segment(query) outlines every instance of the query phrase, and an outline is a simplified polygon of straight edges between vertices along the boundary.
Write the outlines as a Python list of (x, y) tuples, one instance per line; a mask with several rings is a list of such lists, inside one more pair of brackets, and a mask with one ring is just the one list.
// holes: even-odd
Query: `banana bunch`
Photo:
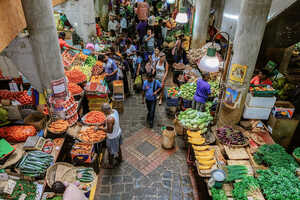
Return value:
[(195, 132), (189, 131), (187, 131), (188, 138), (188, 142), (192, 144), (192, 147), (194, 151), (196, 159), (200, 165), (198, 166), (200, 170), (207, 170), (211, 169), (214, 164), (216, 163), (215, 156), (215, 149), (210, 148), (210, 146), (208, 145), (203, 145), (205, 142), (205, 138), (202, 137), (203, 132), (199, 131)]

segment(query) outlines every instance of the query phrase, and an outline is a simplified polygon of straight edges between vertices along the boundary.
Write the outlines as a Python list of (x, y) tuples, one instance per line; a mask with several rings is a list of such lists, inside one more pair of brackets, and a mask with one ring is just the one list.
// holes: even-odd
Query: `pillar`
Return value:
[(76, 32), (83, 40), (86, 44), (88, 42), (90, 37), (96, 35), (96, 30), (95, 13), (94, 0), (68, 0), (68, 1), (55, 7), (55, 10), (59, 10), (63, 12), (67, 17), (72, 26), (75, 27)]
[(33, 60), (36, 66), (37, 73), (36, 76), (38, 76), (41, 81), (41, 88), (50, 88), (50, 82), (64, 77), (64, 70), (61, 58), (57, 32), (53, 14), (52, 1), (38, 0), (22, 0), (22, 4), (27, 25), (28, 30), (30, 35), (29, 39), (29, 43), (31, 44), (33, 55)]
[[(230, 82), (228, 78), (226, 85), (227, 86), (238, 89), (240, 92), (241, 100), (238, 106), (234, 109), (230, 109), (221, 104), (220, 112), (219, 113), (218, 126), (226, 125), (230, 125), (237, 124), (240, 120), (243, 112), (246, 96), (248, 92), (249, 88), (249, 83), (252, 78), (260, 48), (264, 34), (265, 29), (267, 21), (267, 17), (271, 6), (272, 0), (243, 0), (242, 3), (237, 28), (233, 45), (233, 55), (232, 59), (231, 64), (236, 64), (244, 65), (248, 66), (247, 71), (244, 82), (242, 85)], [(232, 65), (229, 72), (229, 75), (231, 70)]]
[(284, 50), (283, 56), (279, 67), (279, 71), (283, 74), (286, 74), (288, 69), (288, 66), (291, 60), (292, 54), (293, 56), (294, 45), (293, 45), (289, 47)]
[(192, 38), (191, 48), (201, 48), (206, 42), (208, 33), (209, 17), (211, 5), (212, 0), (196, 0), (195, 3), (195, 7), (194, 24)]

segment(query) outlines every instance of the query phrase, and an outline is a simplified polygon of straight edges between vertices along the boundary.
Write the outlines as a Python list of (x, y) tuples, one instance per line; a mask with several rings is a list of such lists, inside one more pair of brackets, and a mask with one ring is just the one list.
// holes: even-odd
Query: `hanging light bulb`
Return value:
[(209, 47), (207, 51), (207, 55), (202, 58), (198, 63), (198, 68), (203, 71), (206, 72), (217, 72), (219, 69), (219, 64), (220, 66), (219, 60), (216, 56), (216, 48), (210, 47)]
[(186, 11), (186, 9), (185, 8), (181, 8), (180, 11), (176, 16), (175, 22), (176, 21), (178, 23), (183, 24), (188, 23), (188, 17)]
[(170, 4), (175, 4), (175, 0), (167, 0), (167, 3)]

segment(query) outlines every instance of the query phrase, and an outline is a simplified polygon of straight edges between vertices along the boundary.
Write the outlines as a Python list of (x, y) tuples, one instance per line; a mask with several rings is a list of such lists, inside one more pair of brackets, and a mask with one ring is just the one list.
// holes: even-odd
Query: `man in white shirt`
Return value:
[(121, 30), (122, 33), (124, 31), (127, 30), (127, 20), (125, 15), (123, 15), (120, 22)]
[[(112, 168), (119, 164), (122, 160), (122, 154), (120, 146), (122, 143), (122, 139), (121, 135), (122, 131), (120, 127), (119, 119), (119, 115), (117, 111), (112, 109), (108, 103), (104, 103), (102, 106), (102, 110), (106, 117), (105, 127), (103, 128), (100, 127), (99, 129), (107, 133), (106, 144), (109, 156), (109, 164), (104, 168)], [(117, 161), (117, 163), (114, 162)]]
[(118, 22), (114, 16), (110, 16), (110, 19), (108, 25), (108, 31), (111, 32), (109, 31), (114, 30), (117, 34), (118, 32), (119, 26), (120, 26)]

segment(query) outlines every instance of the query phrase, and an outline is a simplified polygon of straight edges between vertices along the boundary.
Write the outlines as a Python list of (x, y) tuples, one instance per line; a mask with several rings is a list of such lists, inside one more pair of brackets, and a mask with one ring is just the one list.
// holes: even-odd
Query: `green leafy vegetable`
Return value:
[(242, 179), (247, 175), (248, 171), (247, 167), (242, 165), (228, 165), (227, 167), (226, 165), (227, 176), (226, 181), (229, 182)]
[(267, 198), (265, 199), (272, 200), (299, 200), (300, 198), (300, 181), (295, 175), (293, 172), (282, 167), (270, 167), (269, 169), (265, 170), (257, 170), (258, 175), (259, 173), (258, 182), (264, 194)]
[(212, 199), (215, 200), (227, 200), (227, 197), (224, 190), (223, 189), (219, 189), (213, 188), (211, 190), (212, 195)]
[(234, 188), (232, 191), (233, 198), (236, 200), (248, 200), (248, 192), (252, 192), (258, 189), (259, 187), (259, 185), (257, 181), (254, 177), (250, 176), (245, 176), (240, 182), (234, 183)]
[(258, 151), (254, 154), (254, 158), (257, 163), (260, 164), (266, 164), (267, 166), (278, 167), (282, 167), (288, 170), (295, 171), (295, 169), (299, 167), (299, 165), (291, 155), (287, 153), (283, 147), (278, 144), (274, 144), (272, 145), (263, 145), (259, 147)]
[(293, 154), (296, 158), (300, 158), (300, 147), (296, 147), (298, 148), (294, 149)]

